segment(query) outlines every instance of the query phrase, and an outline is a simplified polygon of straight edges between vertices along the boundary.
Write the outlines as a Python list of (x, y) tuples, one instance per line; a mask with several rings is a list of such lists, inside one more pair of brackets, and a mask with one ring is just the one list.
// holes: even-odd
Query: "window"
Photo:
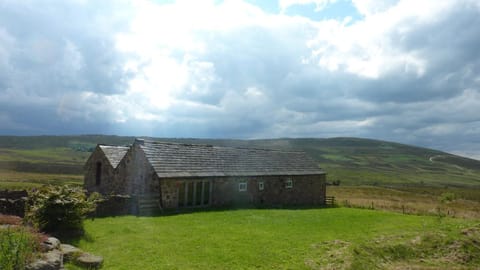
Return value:
[(238, 186), (240, 192), (242, 192), (247, 191), (247, 183), (245, 182), (240, 182)]
[(210, 204), (210, 196), (211, 180), (202, 180), (198, 181), (177, 181), (178, 195), (178, 207), (197, 207), (206, 206)]
[(285, 188), (289, 189), (293, 188), (293, 180), (291, 179), (287, 179), (285, 183)]
[(101, 162), (97, 162), (96, 165), (96, 184), (98, 187), (101, 183), (102, 166)]
[(261, 181), (259, 182), (258, 183), (258, 190), (260, 191), (264, 190), (264, 183), (265, 182)]

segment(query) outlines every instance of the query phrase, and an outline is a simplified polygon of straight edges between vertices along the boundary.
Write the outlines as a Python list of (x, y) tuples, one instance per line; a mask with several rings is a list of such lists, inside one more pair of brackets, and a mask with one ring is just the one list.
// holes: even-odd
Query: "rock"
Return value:
[(63, 255), (64, 262), (67, 262), (71, 260), (75, 257), (81, 254), (82, 252), (80, 249), (71, 245), (65, 244), (61, 244), (60, 246), (60, 250)]
[(58, 250), (53, 250), (43, 254), (42, 258), (37, 260), (29, 265), (26, 269), (29, 270), (58, 270), (62, 268), (63, 268), (63, 262), (62, 253)]
[(97, 269), (101, 267), (103, 262), (103, 258), (100, 256), (93, 255), (85, 252), (81, 254), (81, 255), (74, 259), (74, 264), (79, 265), (77, 266), (83, 267), (89, 269)]
[(56, 238), (52, 237), (50, 237), (42, 243), (41, 244), (41, 248), (46, 251), (50, 251), (56, 249), (58, 249), (60, 245), (60, 241)]

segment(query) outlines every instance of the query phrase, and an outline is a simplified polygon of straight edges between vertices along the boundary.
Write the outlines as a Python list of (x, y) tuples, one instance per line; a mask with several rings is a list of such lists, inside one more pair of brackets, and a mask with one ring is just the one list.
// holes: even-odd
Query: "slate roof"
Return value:
[(110, 163), (113, 167), (114, 168), (116, 168), (125, 155), (129, 149), (131, 147), (121, 146), (117, 146), (99, 145), (100, 148), (104, 153)]
[(258, 176), (291, 175), (303, 175), (324, 174), (315, 161), (309, 157), (303, 152), (292, 152), (260, 149), (244, 148), (222, 147), (207, 145), (184, 144), (178, 143), (145, 141), (137, 140), (136, 142), (145, 153), (147, 158), (157, 174), (160, 178), (179, 177), (197, 177), (220, 176)]

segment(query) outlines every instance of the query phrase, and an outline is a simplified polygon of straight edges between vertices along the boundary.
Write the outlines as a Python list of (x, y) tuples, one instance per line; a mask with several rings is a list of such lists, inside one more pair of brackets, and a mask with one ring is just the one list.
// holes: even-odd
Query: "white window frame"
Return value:
[(288, 178), (285, 182), (285, 188), (290, 189), (294, 188), (293, 187), (293, 180), (289, 178), (289, 180)]
[(247, 182), (239, 182), (238, 185), (238, 190), (239, 192), (243, 192), (247, 191)]
[(258, 184), (258, 189), (259, 191), (263, 191), (264, 189), (264, 182), (263, 181), (259, 181)]

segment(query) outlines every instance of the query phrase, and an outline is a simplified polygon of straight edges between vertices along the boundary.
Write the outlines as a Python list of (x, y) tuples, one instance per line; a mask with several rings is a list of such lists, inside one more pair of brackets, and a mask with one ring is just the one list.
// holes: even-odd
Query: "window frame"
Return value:
[(286, 179), (285, 184), (285, 188), (288, 189), (292, 189), (294, 185), (293, 180), (291, 178), (287, 178), (289, 179)]
[(259, 191), (263, 191), (265, 188), (264, 181), (259, 181), (258, 184), (258, 189)]
[(239, 182), (238, 185), (238, 191), (241, 192), (246, 192), (248, 188), (248, 185), (246, 181), (241, 181), (243, 182)]

